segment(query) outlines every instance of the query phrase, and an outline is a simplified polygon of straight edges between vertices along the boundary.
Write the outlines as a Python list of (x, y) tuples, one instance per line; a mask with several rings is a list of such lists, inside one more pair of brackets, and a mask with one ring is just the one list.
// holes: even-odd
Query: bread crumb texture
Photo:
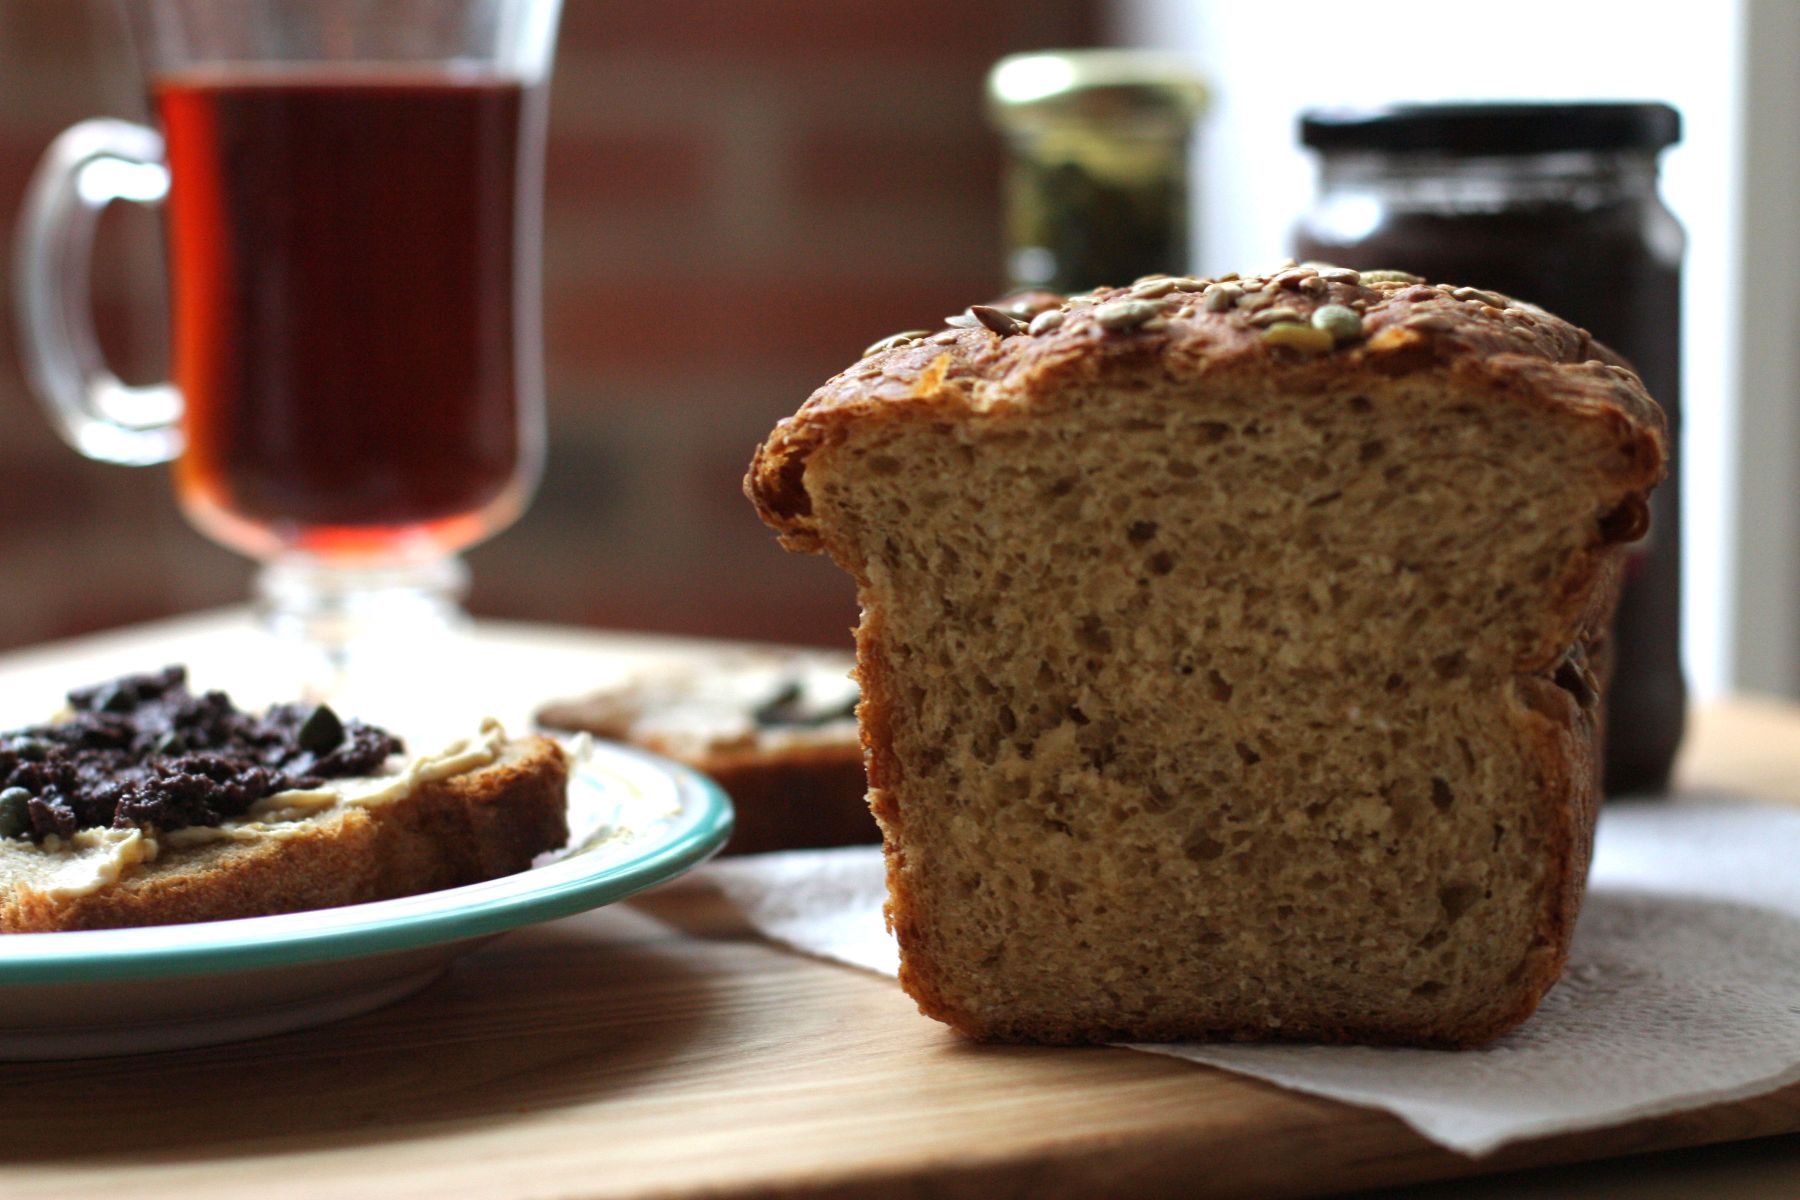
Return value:
[(859, 580), (864, 613), (857, 637), (873, 801), (889, 851), (890, 917), (902, 945), (903, 981), (925, 1011), (978, 1038), (1054, 1041), (1293, 1038), (1468, 1046), (1528, 1017), (1565, 959), (1592, 835), (1597, 687), (1588, 659), (1605, 633), (1622, 538), (1641, 533), (1643, 497), (1661, 473), (1661, 422), (1634, 379), (1576, 329), (1532, 308), (1533, 341), (1513, 336), (1489, 292), (1477, 306), (1425, 285), (1362, 286), (1341, 273), (1282, 297), (1297, 323), (1325, 303), (1359, 311), (1365, 339), (1321, 355), (1263, 340), (1252, 310), (1173, 307), (1123, 332), (1098, 327), (1091, 313), (1126, 291), (1068, 304), (1047, 336), (1001, 336), (984, 328), (885, 349), (862, 381), (833, 380), (759, 452), (748, 487), (791, 546), (826, 549)]

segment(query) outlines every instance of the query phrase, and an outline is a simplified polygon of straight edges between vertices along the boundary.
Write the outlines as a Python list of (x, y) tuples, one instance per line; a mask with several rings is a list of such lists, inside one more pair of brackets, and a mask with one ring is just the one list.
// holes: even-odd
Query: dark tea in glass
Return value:
[(523, 490), (515, 306), (521, 238), (515, 191), (523, 88), (518, 83), (406, 74), (233, 73), (164, 77), (152, 87), (166, 142), (175, 382), (184, 397), (186, 448), (175, 469), (181, 499), (197, 523), (228, 544), (261, 556), (292, 548), (325, 557), (377, 557), (460, 549), (517, 514)]
[[(341, 699), (347, 683), (388, 679), (416, 701), (429, 664), (447, 662), (466, 574), (456, 553), (510, 523), (527, 504), (542, 459), (541, 216), (545, 104), (560, 0), (283, 0), (121, 0), (158, 128), (107, 119), (79, 122), (53, 142), (30, 186), (21, 224), (19, 282), (22, 362), (59, 431), (84, 455), (129, 465), (172, 461), (181, 508), (208, 535), (263, 562), (256, 589), (274, 657), (295, 662), (304, 693)], [(127, 386), (108, 370), (91, 325), (85, 274), (100, 211), (115, 200), (165, 205), (174, 346), (171, 384)]]

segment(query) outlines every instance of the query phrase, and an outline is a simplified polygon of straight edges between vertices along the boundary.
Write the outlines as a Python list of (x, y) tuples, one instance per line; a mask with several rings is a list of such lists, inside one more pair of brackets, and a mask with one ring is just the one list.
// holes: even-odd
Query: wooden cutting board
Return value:
[[(1307, 1196), (1800, 1131), (1800, 1088), (1690, 1114), (1515, 1146), (1477, 1163), (1434, 1147), (1390, 1117), (1173, 1060), (1119, 1050), (971, 1046), (920, 1015), (891, 981), (784, 953), (756, 939), (708, 887), (704, 870), (636, 902), (511, 934), (466, 958), (425, 992), (359, 1020), (233, 1046), (112, 1060), (0, 1065), (7, 1135), (0, 1139), (0, 1196), (225, 1198), (653, 1197), (1266, 1197)], [(1703, 712), (1683, 772), (1692, 795), (1711, 785), (1750, 787), (1800, 803), (1800, 708), (1743, 702)], [(1637, 1195), (1673, 1170), (1712, 1197), (1800, 1195), (1800, 1139), (1783, 1139), (1724, 1159), (1559, 1171), (1538, 1195)], [(601, 636), (500, 629), (483, 634), (515, 664), (602, 665), (624, 645)], [(138, 662), (180, 657), (191, 647), (164, 627), (125, 640), (0, 660), (0, 685), (56, 668), (58, 652), (86, 665), (117, 651)]]

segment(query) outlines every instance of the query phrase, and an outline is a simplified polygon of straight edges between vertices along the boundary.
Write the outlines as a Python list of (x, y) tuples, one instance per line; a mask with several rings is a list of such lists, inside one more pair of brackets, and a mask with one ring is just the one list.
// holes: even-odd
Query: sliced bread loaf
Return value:
[(1472, 1046), (1526, 1019), (1562, 969), (1583, 884), (1595, 811), (1596, 650), (1604, 637), (1623, 544), (1644, 534), (1646, 495), (1664, 470), (1663, 420), (1634, 375), (1578, 328), (1506, 297), (1383, 273), (1291, 268), (1254, 278), (1151, 280), (1033, 311), (974, 310), (961, 327), (892, 342), (825, 385), (756, 452), (746, 490), (790, 549), (827, 552), (858, 579), (864, 613), (856, 640), (872, 805), (886, 837), (891, 922), (902, 946), (902, 981), (924, 1011), (977, 1038), (1054, 1041), (1292, 1038)]

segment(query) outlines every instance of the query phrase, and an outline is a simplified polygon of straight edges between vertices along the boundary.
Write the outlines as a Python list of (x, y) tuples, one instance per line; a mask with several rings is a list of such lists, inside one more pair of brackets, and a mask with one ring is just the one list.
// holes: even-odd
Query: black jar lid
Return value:
[(1597, 150), (1659, 150), (1680, 140), (1680, 113), (1661, 102), (1504, 103), (1407, 104), (1365, 109), (1318, 109), (1300, 114), (1300, 139), (1311, 148), (1328, 151), (1425, 152), (1498, 156)]

